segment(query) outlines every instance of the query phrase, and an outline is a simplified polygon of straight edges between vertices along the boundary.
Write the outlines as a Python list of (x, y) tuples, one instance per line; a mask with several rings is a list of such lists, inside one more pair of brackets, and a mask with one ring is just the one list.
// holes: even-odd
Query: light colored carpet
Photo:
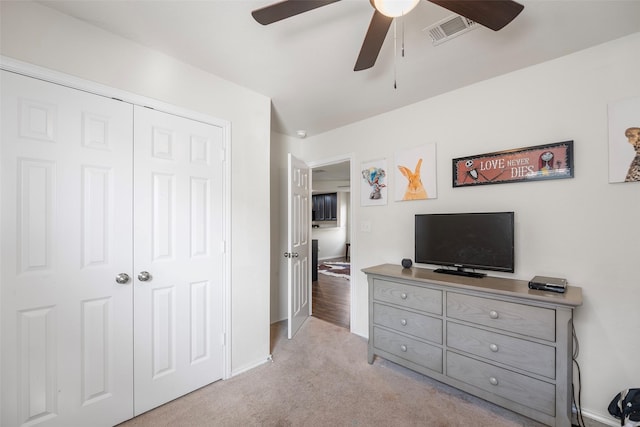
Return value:
[(145, 426), (167, 426), (178, 427), (201, 426), (411, 426), (446, 427), (450, 426), (499, 427), (525, 426), (537, 427), (541, 424), (473, 397), (380, 358), (371, 365), (367, 363), (367, 340), (329, 323), (310, 317), (293, 340), (286, 340), (286, 322), (281, 322), (272, 326), (273, 361), (225, 381), (219, 381), (122, 424), (121, 427)]

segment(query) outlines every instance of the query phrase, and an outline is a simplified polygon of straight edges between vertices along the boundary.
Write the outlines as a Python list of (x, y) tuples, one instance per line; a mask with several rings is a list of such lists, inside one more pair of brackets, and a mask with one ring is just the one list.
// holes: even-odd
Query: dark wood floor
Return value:
[[(343, 278), (330, 276), (322, 274), (318, 274), (318, 280), (313, 282), (312, 287), (312, 315), (320, 319), (344, 328), (350, 329), (350, 281)], [(344, 262), (346, 258), (330, 259), (330, 261)]]

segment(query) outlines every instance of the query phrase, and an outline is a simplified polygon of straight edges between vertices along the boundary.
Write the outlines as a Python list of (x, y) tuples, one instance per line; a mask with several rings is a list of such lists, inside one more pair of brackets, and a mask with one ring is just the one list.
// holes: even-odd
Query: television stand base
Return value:
[(441, 268), (439, 268), (434, 270), (434, 272), (438, 273), (454, 275), (461, 276), (477, 278), (482, 278), (486, 276), (486, 274), (482, 273), (466, 271), (461, 269), (454, 270)]

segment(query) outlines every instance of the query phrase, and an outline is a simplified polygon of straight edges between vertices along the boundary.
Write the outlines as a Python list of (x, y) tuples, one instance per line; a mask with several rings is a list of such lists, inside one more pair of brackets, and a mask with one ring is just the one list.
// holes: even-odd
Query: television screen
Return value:
[[(490, 212), (487, 213), (420, 214), (415, 216), (415, 262), (443, 266), (456, 267), (458, 273), (463, 273), (465, 268), (509, 272), (514, 272), (514, 212)], [(439, 270), (439, 272), (452, 272)]]

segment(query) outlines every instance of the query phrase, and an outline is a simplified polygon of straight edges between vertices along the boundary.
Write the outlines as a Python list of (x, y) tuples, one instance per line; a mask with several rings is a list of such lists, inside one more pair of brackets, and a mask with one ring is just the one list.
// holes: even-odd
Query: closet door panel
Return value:
[(100, 419), (106, 424), (115, 424), (131, 417), (133, 412), (132, 367), (132, 284), (118, 284), (114, 279), (118, 273), (132, 273), (132, 149), (133, 125), (131, 105), (2, 70), (0, 83), (2, 87), (1, 202), (0, 293), (2, 324), (1, 338), (2, 360), (2, 425), (89, 425)]
[(223, 229), (223, 130), (218, 127), (140, 107), (135, 107), (135, 149), (134, 156), (135, 188), (134, 192), (135, 264), (136, 277), (134, 289), (135, 321), (135, 413), (139, 414), (200, 387), (222, 378), (223, 330), (223, 258), (224, 254)]

